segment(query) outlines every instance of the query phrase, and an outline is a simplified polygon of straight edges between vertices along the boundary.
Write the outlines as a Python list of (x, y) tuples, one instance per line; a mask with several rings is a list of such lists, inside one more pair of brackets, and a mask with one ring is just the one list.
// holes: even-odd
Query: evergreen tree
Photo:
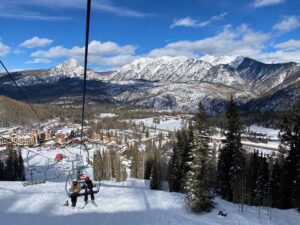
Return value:
[(144, 175), (144, 179), (149, 180), (151, 175), (151, 171), (153, 166), (153, 162), (154, 163), (152, 158), (147, 158), (145, 162), (145, 168)]
[(5, 165), (6, 165), (5, 167), (5, 171), (6, 177), (5, 175), (6, 180), (11, 181), (13, 181), (15, 176), (14, 160), (13, 157), (13, 150), (11, 146), (8, 146), (7, 149), (7, 155)]
[(282, 192), (282, 181), (283, 179), (282, 174), (282, 170), (281, 166), (278, 161), (277, 159), (272, 170), (272, 174), (270, 180), (270, 191), (271, 203), (271, 207), (282, 208), (282, 198), (284, 198), (284, 194)]
[(294, 106), (289, 116), (283, 123), (281, 129), (282, 134), (281, 137), (281, 147), (289, 149), (287, 159), (284, 168), (285, 173), (284, 177), (285, 177), (284, 187), (286, 198), (285, 203), (283, 206), (284, 208), (297, 207), (300, 211), (300, 100), (298, 100)]
[(150, 137), (149, 129), (147, 128), (145, 133), (145, 137), (148, 138)]
[(5, 180), (5, 171), (4, 168), (5, 170), (4, 164), (1, 160), (0, 158), (0, 180)]
[(254, 152), (250, 154), (250, 159), (248, 164), (247, 173), (247, 179), (246, 183), (247, 189), (247, 194), (248, 204), (253, 205), (255, 205), (255, 196), (256, 196), (255, 192), (255, 188), (257, 184), (258, 176), (258, 172), (259, 160), (258, 151), (254, 151)]
[(21, 151), (19, 148), (18, 155), (18, 167), (17, 172), (19, 180), (23, 180), (21, 181), (25, 180), (24, 165), (23, 157), (22, 156)]
[(260, 206), (263, 205), (263, 206), (266, 205), (266, 200), (268, 199), (269, 189), (269, 167), (265, 157), (260, 156), (259, 161), (258, 173), (256, 182), (256, 186), (254, 190), (255, 196), (255, 203)]
[(213, 206), (212, 181), (211, 177), (212, 165), (212, 159), (208, 143), (208, 130), (207, 121), (205, 113), (203, 106), (199, 103), (199, 110), (196, 116), (196, 129), (194, 137), (194, 144), (192, 149), (190, 153), (192, 161), (191, 160), (190, 170), (188, 173), (188, 178), (186, 184), (186, 201), (188, 206), (193, 212), (197, 212), (210, 211)]
[(145, 150), (145, 156), (146, 160), (145, 158), (144, 173), (144, 179), (145, 179), (149, 180), (151, 175), (151, 173), (153, 162), (153, 152), (155, 148), (155, 144), (153, 142), (149, 141), (150, 142), (147, 142)]
[(141, 153), (138, 148), (138, 145), (136, 144), (135, 143), (133, 147), (132, 145), (132, 150), (131, 165), (130, 167), (131, 171), (131, 177), (134, 178), (140, 179), (143, 178), (144, 174), (142, 174), (142, 163)]
[(153, 161), (152, 166), (150, 180), (150, 189), (155, 190), (160, 190), (161, 186), (160, 168), (160, 162), (159, 158), (155, 157)]
[(244, 197), (244, 169), (245, 161), (244, 154), (242, 149), (241, 140), (241, 126), (237, 109), (232, 97), (231, 97), (226, 114), (227, 123), (226, 126), (227, 131), (226, 136), (225, 145), (223, 149), (221, 149), (218, 162), (217, 179), (217, 189), (221, 197), (229, 201), (238, 202), (243, 203)]
[(184, 192), (184, 188), (188, 171), (189, 166), (187, 165), (190, 149), (190, 139), (186, 130), (182, 130), (176, 132), (177, 141), (172, 153), (169, 172), (169, 187), (171, 192)]

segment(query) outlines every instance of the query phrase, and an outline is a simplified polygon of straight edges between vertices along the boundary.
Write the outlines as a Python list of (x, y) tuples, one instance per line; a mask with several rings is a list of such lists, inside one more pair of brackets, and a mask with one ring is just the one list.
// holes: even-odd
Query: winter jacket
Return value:
[(73, 183), (70, 189), (70, 192), (73, 193), (79, 193), (81, 189), (81, 186), (78, 182), (76, 186), (74, 186), (74, 185)]
[(85, 181), (85, 187), (89, 189), (92, 189), (93, 188), (93, 184), (91, 180), (87, 180), (89, 181)]

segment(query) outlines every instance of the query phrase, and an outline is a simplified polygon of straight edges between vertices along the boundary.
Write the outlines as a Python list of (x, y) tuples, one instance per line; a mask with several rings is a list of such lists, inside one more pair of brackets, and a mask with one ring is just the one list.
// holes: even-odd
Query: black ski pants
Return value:
[(75, 207), (77, 202), (78, 193), (72, 193), (70, 197), (71, 197), (71, 202), (73, 207)]
[(85, 194), (84, 201), (87, 202), (88, 200), (88, 196), (90, 193), (91, 197), (92, 202), (95, 198), (94, 197), (94, 193), (92, 187), (91, 188), (87, 188), (86, 186), (85, 190)]

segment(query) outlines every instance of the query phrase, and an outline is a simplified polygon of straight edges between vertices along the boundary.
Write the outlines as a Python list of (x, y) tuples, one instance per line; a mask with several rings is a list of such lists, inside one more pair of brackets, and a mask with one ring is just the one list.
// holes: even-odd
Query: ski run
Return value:
[[(244, 213), (239, 212), (239, 206), (235, 204), (216, 198), (215, 201), (216, 206), (214, 210), (207, 214), (192, 214), (185, 208), (184, 199), (184, 195), (177, 193), (171, 193), (167, 191), (154, 191), (149, 189), (148, 181), (132, 179), (120, 183), (114, 182), (106, 182), (102, 183), (100, 191), (96, 196), (95, 202), (97, 206), (90, 203), (83, 208), (84, 204), (83, 197), (78, 198), (77, 207), (63, 206), (66, 200), (70, 201), (65, 193), (63, 179), (38, 185), (23, 187), (22, 182), (0, 182), (0, 210), (1, 224), (12, 225), (31, 225), (35, 224), (52, 225), (67, 225), (65, 224), (79, 225), (86, 224), (91, 225), (95, 224), (108, 225), (143, 225), (141, 224), (162, 225), (172, 224), (181, 225), (228, 225), (300, 225), (300, 214), (293, 209), (287, 210), (272, 209), (270, 213), (269, 208), (260, 208), (247, 206)], [(227, 212), (227, 217), (217, 215), (220, 210)]]

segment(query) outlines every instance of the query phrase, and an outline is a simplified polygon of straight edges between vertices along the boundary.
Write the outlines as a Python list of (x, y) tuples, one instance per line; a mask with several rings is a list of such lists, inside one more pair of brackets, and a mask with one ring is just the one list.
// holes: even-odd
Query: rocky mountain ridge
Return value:
[[(87, 75), (89, 83), (88, 90), (93, 99), (105, 96), (105, 99), (114, 102), (142, 105), (159, 108), (169, 108), (175, 110), (194, 111), (198, 101), (204, 102), (208, 110), (213, 113), (218, 113), (223, 111), (229, 98), (233, 96), (240, 106), (246, 106), (247, 110), (285, 110), (276, 103), (282, 102), (289, 106), (300, 96), (299, 86), (300, 64), (295, 63), (267, 64), (245, 57), (220, 57), (206, 56), (199, 59), (190, 58), (182, 56), (178, 57), (164, 57), (154, 58), (140, 58), (122, 67), (116, 71), (101, 73), (89, 70)], [(43, 101), (44, 95), (52, 97), (55, 92), (55, 97), (46, 99), (53, 101), (61, 101), (61, 99), (79, 97), (81, 88), (80, 83), (83, 77), (83, 68), (76, 60), (72, 59), (48, 70), (32, 71), (25, 71), (13, 73), (19, 85), (30, 90), (36, 90)], [(13, 86), (12, 82), (4, 75), (0, 76), (2, 89), (9, 92), (8, 96), (19, 98), (9, 87)], [(57, 91), (52, 90), (56, 87)]]

